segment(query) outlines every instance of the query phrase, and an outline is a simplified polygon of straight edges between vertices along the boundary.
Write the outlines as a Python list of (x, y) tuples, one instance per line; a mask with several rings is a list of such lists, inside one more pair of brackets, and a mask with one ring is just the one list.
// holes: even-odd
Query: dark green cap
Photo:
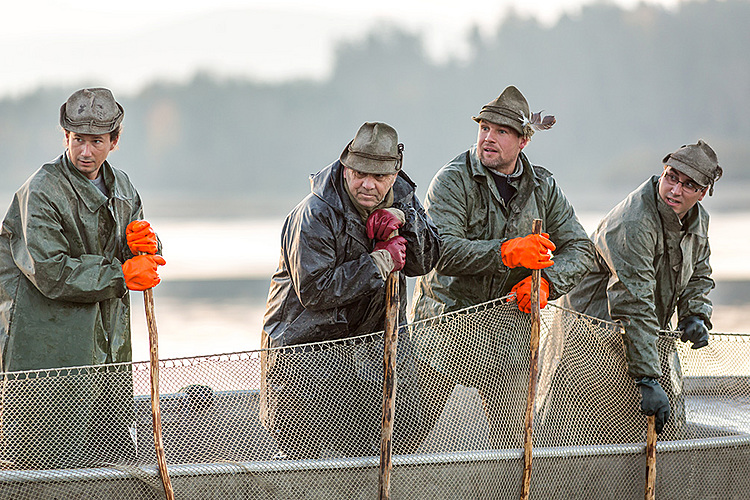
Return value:
[(662, 163), (671, 167), (690, 177), (696, 182), (702, 186), (710, 186), (709, 196), (713, 194), (714, 183), (722, 176), (723, 170), (718, 164), (717, 156), (713, 149), (701, 139), (695, 144), (684, 145), (676, 151), (665, 156)]

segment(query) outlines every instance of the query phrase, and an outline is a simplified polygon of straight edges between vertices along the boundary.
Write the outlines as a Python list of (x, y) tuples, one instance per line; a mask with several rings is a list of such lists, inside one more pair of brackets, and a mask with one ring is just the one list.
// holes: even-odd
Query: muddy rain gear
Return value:
[(602, 319), (619, 321), (624, 325), (626, 354), (630, 376), (635, 378), (648, 377), (658, 379), (662, 374), (656, 344), (659, 329), (669, 329), (671, 316), (677, 310), (679, 321), (693, 315), (702, 319), (710, 330), (712, 306), (707, 294), (714, 287), (709, 260), (710, 252), (708, 237), (709, 216), (699, 202), (680, 220), (676, 214), (658, 195), (658, 176), (654, 176), (639, 187), (606, 215), (592, 236), (598, 250), (598, 270), (590, 274), (569, 294), (561, 301), (561, 305)]
[[(572, 288), (594, 265), (594, 248), (568, 201), (550, 173), (542, 167), (532, 166), (524, 154), (519, 155), (521, 174), (507, 177), (516, 194), (506, 203), (501, 196), (491, 173), (478, 160), (476, 146), (459, 155), (437, 173), (427, 192), (425, 206), (440, 232), (443, 242), (441, 257), (435, 270), (417, 280), (414, 297), (414, 319), (418, 320), (436, 316), (505, 296), (518, 284), (531, 275), (531, 270), (521, 267), (510, 268), (503, 262), (501, 245), (511, 239), (524, 237), (531, 233), (533, 220), (538, 218), (543, 220), (542, 231), (549, 234), (549, 240), (555, 245), (554, 264), (540, 271), (548, 284), (549, 299), (554, 299)], [(511, 316), (470, 335), (458, 329), (441, 328), (415, 338), (415, 348), (421, 384), (431, 392), (433, 405), (422, 408), (423, 424), (427, 430), (433, 428), (455, 383), (479, 388), (488, 417), (493, 445), (502, 448), (523, 446), (523, 401), (512, 396), (528, 384), (528, 330), (518, 327), (519, 322), (528, 321), (529, 315), (515, 308)]]
[(126, 242), (125, 229), (131, 221), (143, 217), (140, 197), (125, 173), (104, 162), (101, 171), (110, 196), (103, 195), (63, 154), (53, 162), (44, 165), (18, 190), (5, 217), (0, 235), (0, 336), (3, 346), (3, 361), (7, 371), (87, 365), (131, 361), (132, 357), (130, 333), (129, 298), (121, 266), (132, 254)]
[[(345, 194), (341, 163), (337, 161), (312, 177), (312, 192), (287, 217), (282, 230), (282, 252), (278, 269), (272, 278), (264, 324), (264, 347), (274, 347), (350, 337), (382, 330), (385, 316), (385, 281), (370, 255), (376, 242), (367, 237), (365, 224)], [(433, 267), (439, 256), (439, 236), (415, 195), (415, 184), (401, 171), (393, 187), (394, 197), (393, 207), (403, 211), (407, 220), (399, 229), (399, 235), (406, 239), (406, 262), (400, 277), (400, 290), (406, 291), (406, 276), (416, 276), (426, 273)], [(407, 297), (401, 293), (400, 318), (405, 322)]]
[(443, 237), (442, 255), (435, 270), (418, 280), (415, 291), (414, 310), (415, 319), (423, 319), (466, 307), (504, 296), (520, 281), (531, 275), (531, 271), (522, 267), (508, 268), (502, 261), (501, 244), (507, 240), (530, 235), (533, 219), (540, 218), (543, 222), (543, 230), (556, 247), (553, 266), (541, 271), (550, 286), (550, 301), (569, 291), (594, 264), (593, 246), (576, 216), (572, 207), (548, 170), (530, 164), (523, 152), (519, 157), (523, 170), (522, 176), (510, 179), (518, 191), (508, 205), (503, 201), (489, 172), (480, 164), (475, 147), (458, 156), (438, 172), (428, 190), (424, 205)]
[[(53, 162), (43, 165), (16, 193), (4, 219), (0, 236), (0, 329), (4, 370), (14, 371), (107, 364), (131, 361), (130, 303), (121, 264), (133, 257), (126, 240), (126, 227), (132, 221), (143, 217), (140, 197), (125, 173), (104, 162), (100, 170), (109, 195), (105, 195), (69, 161), (66, 153)], [(5, 407), (4, 431), (10, 456), (17, 466), (33, 468), (62, 468), (97, 466), (102, 463), (133, 459), (135, 450), (129, 431), (133, 418), (133, 387), (129, 364), (38, 373), (34, 380), (26, 380), (24, 375), (8, 374), (8, 379), (26, 381), (9, 385)], [(94, 376), (93, 371), (109, 374), (103, 377)]]
[[(352, 456), (372, 455), (378, 452), (382, 390), (383, 346), (377, 343), (361, 345), (354, 356), (348, 355), (349, 350), (333, 345), (295, 347), (306, 343), (347, 338), (383, 331), (386, 309), (385, 280), (371, 255), (377, 242), (367, 237), (366, 224), (346, 193), (342, 164), (337, 161), (311, 177), (312, 192), (289, 214), (282, 229), (280, 262), (271, 282), (261, 341), (263, 348), (293, 346), (289, 349), (263, 351), (261, 365), (261, 420), (289, 458), (316, 458), (327, 452)], [(415, 185), (401, 170), (393, 186), (393, 206), (404, 213), (405, 221), (398, 229), (399, 237), (406, 240), (406, 259), (400, 278), (399, 322), (406, 323), (406, 277), (424, 274), (434, 266), (439, 257), (440, 241), (437, 231), (415, 194)], [(423, 437), (413, 435), (423, 429), (415, 401), (421, 396), (416, 382), (408, 337), (399, 342), (396, 372), (399, 378), (398, 418), (394, 429), (396, 450), (411, 453)]]

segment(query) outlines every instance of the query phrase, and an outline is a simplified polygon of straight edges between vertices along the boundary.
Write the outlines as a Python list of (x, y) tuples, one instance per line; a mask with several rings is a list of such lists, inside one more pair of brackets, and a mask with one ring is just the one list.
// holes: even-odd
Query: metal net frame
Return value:
[[(160, 361), (159, 365), (162, 430), (169, 473), (176, 499), (235, 498), (377, 498), (383, 379), (383, 332), (360, 337), (300, 346)], [(405, 326), (399, 330), (391, 498), (519, 498), (523, 466), (523, 424), (528, 385), (530, 318), (505, 298)], [(149, 366), (148, 362), (3, 373), (1, 394), (0, 498), (27, 500), (62, 498), (156, 499), (164, 497), (158, 472), (151, 421)], [(646, 419), (638, 410), (639, 392), (627, 374), (620, 326), (550, 305), (542, 310), (538, 385), (533, 426), (533, 465), (529, 498), (644, 498)], [(670, 399), (672, 413), (657, 444), (656, 498), (745, 498), (750, 479), (750, 334), (712, 334), (708, 346), (695, 351), (675, 338), (675, 332), (661, 332), (658, 342), (663, 374), (660, 381)]]

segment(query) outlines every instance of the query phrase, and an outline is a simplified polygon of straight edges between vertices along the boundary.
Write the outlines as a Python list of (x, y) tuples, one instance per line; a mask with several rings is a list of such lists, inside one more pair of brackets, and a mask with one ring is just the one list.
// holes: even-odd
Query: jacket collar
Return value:
[[(508, 181), (517, 189), (517, 193), (510, 201), (508, 208), (515, 212), (519, 212), (524, 204), (528, 201), (530, 194), (541, 184), (542, 179), (538, 173), (533, 167), (525, 154), (522, 151), (517, 158), (521, 165), (521, 171), (520, 175), (513, 175), (508, 177)], [(468, 153), (471, 174), (476, 181), (479, 178), (483, 178), (490, 192), (497, 202), (504, 206), (505, 204), (500, 195), (495, 184), (494, 179), (490, 178), (491, 174), (486, 167), (482, 165), (477, 153), (477, 146), (475, 143)]]
[[(510, 181), (530, 176), (533, 181), (534, 186), (538, 185), (541, 181), (541, 178), (533, 168), (527, 156), (521, 151), (518, 158), (521, 164), (522, 170), (520, 175), (513, 174), (508, 176)], [(475, 143), (469, 151), (470, 167), (472, 176), (477, 177), (479, 176), (484, 177), (491, 175), (486, 167), (482, 165), (477, 152), (477, 146)]]
[[(343, 184), (343, 166), (339, 160), (337, 160), (310, 177), (311, 187), (311, 192), (329, 205), (335, 210), (343, 214), (349, 211), (350, 203)], [(414, 191), (416, 186), (404, 172), (400, 171), (392, 189), (393, 195), (394, 206), (408, 202)], [(356, 212), (352, 206), (351, 210)]]
[[(366, 249), (372, 248), (372, 242), (367, 237), (364, 223), (345, 190), (343, 174), (343, 165), (337, 160), (310, 177), (312, 195), (316, 196), (326, 203), (344, 219), (346, 227), (346, 233), (361, 244)], [(407, 203), (415, 188), (414, 184), (403, 171), (400, 171), (392, 189), (393, 193), (393, 206), (399, 209), (399, 204)]]
[[(66, 151), (62, 156), (62, 171), (79, 197), (86, 206), (89, 211), (94, 212), (107, 203), (108, 199), (94, 184), (77, 169), (69, 159)], [(104, 177), (105, 184), (111, 195), (115, 195), (114, 175), (110, 166), (106, 161), (102, 164), (100, 172)]]

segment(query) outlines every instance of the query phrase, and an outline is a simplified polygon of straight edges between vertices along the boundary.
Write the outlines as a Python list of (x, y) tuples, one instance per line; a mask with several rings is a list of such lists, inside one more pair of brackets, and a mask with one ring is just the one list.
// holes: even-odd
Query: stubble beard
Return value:
[[(515, 169), (515, 162), (509, 163), (505, 162), (501, 155), (498, 154), (497, 159), (490, 159), (485, 156), (484, 152), (480, 150), (479, 154), (479, 158), (482, 165), (487, 168), (504, 174), (508, 174), (512, 173)], [(506, 170), (510, 170), (507, 173)]]

